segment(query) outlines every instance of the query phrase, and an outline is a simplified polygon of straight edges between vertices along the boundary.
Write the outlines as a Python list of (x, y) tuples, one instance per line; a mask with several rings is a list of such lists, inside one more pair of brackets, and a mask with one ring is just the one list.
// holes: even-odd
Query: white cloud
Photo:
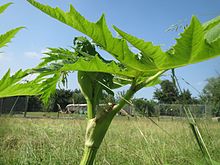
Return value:
[(25, 57), (27, 57), (33, 59), (40, 59), (44, 56), (46, 56), (43, 54), (49, 52), (49, 49), (42, 49), (42, 50), (38, 52), (39, 51), (29, 51), (24, 53)]
[(24, 55), (29, 58), (41, 58), (41, 54), (40, 54), (36, 52), (30, 52), (32, 51), (28, 52), (25, 52)]
[(10, 56), (4, 53), (0, 52), (0, 62), (6, 62), (10, 61), (11, 57), (10, 59)]

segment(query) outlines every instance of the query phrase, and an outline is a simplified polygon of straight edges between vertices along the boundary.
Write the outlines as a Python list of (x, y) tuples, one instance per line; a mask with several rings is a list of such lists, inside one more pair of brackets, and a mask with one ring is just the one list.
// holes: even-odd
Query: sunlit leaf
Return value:
[(5, 4), (1, 6), (0, 7), (0, 14), (4, 12), (12, 3), (8, 3), (6, 4)]
[(154, 68), (154, 64), (150, 60), (146, 59), (144, 59), (144, 63), (142, 60), (138, 59), (138, 55), (132, 52), (131, 51), (128, 46), (125, 40), (123, 39), (114, 38), (111, 33), (106, 24), (106, 20), (103, 14), (100, 19), (95, 23), (86, 20), (80, 13), (79, 14), (71, 4), (69, 12), (65, 12), (58, 8), (53, 8), (49, 6), (41, 4), (33, 0), (28, 0), (30, 3), (45, 13), (54, 18), (68, 25), (92, 38), (94, 42), (95, 42), (112, 55), (123, 64), (137, 70), (142, 71), (147, 70), (150, 68)]
[(19, 31), (23, 28), (25, 27), (19, 27), (14, 29), (13, 29), (9, 31), (4, 34), (0, 35), (0, 48), (6, 46), (17, 33)]
[(83, 58), (79, 58), (77, 61), (72, 64), (64, 64), (64, 66), (60, 69), (63, 71), (75, 71), (79, 70), (80, 71), (97, 72), (110, 73), (125, 76), (131, 77), (135, 77), (137, 72), (134, 70), (129, 70), (125, 68), (125, 69), (120, 67), (117, 63), (113, 61), (109, 61), (108, 63), (104, 63), (98, 56), (94, 56), (91, 60), (87, 60)]
[[(219, 42), (219, 24), (216, 23), (215, 26), (213, 24), (212, 28), (209, 28), (209, 31), (205, 31), (202, 25), (196, 17), (192, 17), (191, 23), (180, 36), (177, 40), (176, 44), (172, 47), (172, 51), (163, 52), (158, 46), (153, 46), (152, 43), (144, 41), (126, 33), (119, 29), (115, 27), (116, 31), (131, 44), (142, 52), (142, 58), (150, 58), (155, 64), (155, 70), (166, 70), (183, 66), (203, 61), (220, 55)], [(206, 37), (204, 36), (206, 32)]]
[(25, 81), (25, 79), (26, 75), (27, 77), (28, 71), (24, 71), (20, 70), (14, 74), (15, 75), (10, 76), (10, 70), (8, 70), (8, 71), (0, 80), (0, 98), (5, 97), (17, 96), (26, 95), (39, 95), (40, 93), (40, 85), (38, 84), (38, 80), (30, 81), (31, 82)]

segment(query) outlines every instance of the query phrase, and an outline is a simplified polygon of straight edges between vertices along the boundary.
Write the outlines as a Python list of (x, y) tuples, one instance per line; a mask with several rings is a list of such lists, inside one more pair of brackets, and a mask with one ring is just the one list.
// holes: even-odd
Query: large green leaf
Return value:
[(102, 47), (112, 55), (123, 64), (130, 67), (140, 71), (145, 71), (155, 67), (151, 60), (149, 59), (138, 59), (138, 55), (133, 53), (129, 48), (125, 40), (123, 39), (114, 38), (111, 33), (106, 24), (104, 14), (96, 23), (90, 22), (83, 17), (80, 13), (79, 14), (71, 4), (70, 6), (70, 10), (69, 12), (65, 12), (58, 8), (53, 8), (49, 6), (41, 4), (33, 0), (28, 0), (30, 3), (45, 13), (54, 18), (64, 23), (85, 34), (94, 40), (94, 42), (95, 42)]
[(119, 67), (119, 66), (116, 62), (112, 61), (107, 63), (104, 63), (98, 56), (94, 56), (91, 60), (87, 60), (83, 58), (79, 58), (77, 61), (72, 64), (64, 64), (64, 65), (61, 69), (61, 71), (83, 71), (94, 72), (98, 72), (109, 73), (118, 75), (130, 77), (134, 77), (137, 75), (137, 71), (133, 70), (129, 70), (126, 68)]
[(115, 27), (116, 31), (131, 44), (142, 52), (142, 58), (150, 58), (154, 61), (155, 65), (154, 70), (166, 70), (183, 66), (203, 61), (220, 55), (219, 42), (219, 24), (216, 24), (207, 30), (205, 31), (202, 25), (196, 17), (192, 17), (191, 23), (190, 24), (177, 40), (177, 42), (172, 49), (167, 52), (163, 52), (158, 46), (153, 46), (151, 42), (146, 42), (131, 35), (126, 33), (119, 29)]
[[(87, 20), (75, 10), (73, 6), (70, 6), (70, 12), (65, 12), (58, 8), (53, 8), (49, 6), (43, 5), (39, 3), (34, 0), (28, 0), (31, 4), (50, 16), (70, 26), (92, 38), (93, 40), (107, 51), (123, 64), (132, 68), (139, 71), (156, 71), (165, 70), (203, 61), (208, 59), (213, 58), (219, 55), (219, 41), (218, 37), (217, 27), (219, 23), (219, 17), (206, 24), (202, 26), (196, 17), (193, 17), (190, 24), (186, 29), (180, 36), (175, 46), (171, 50), (167, 52), (163, 52), (159, 46), (155, 46), (151, 43), (137, 38), (122, 31), (115, 27), (115, 30), (125, 39), (114, 38), (111, 33), (106, 24), (105, 18), (103, 16), (95, 23), (90, 22)], [(125, 40), (126, 40), (141, 51), (140, 55), (135, 54), (129, 49), (128, 45)], [(211, 37), (209, 36), (215, 36), (215, 42), (211, 43), (209, 41)], [(217, 30), (213, 30), (214, 27)]]
[[(59, 82), (60, 78), (60, 74), (62, 74), (60, 72), (56, 72), (52, 77), (48, 78), (43, 82), (40, 85), (40, 90), (37, 92), (41, 93), (41, 98), (46, 105), (48, 105), (49, 98), (54, 94), (56, 90), (57, 84)], [(41, 75), (40, 76), (41, 78)]]
[(5, 97), (17, 96), (26, 95), (36, 95), (40, 94), (40, 85), (38, 84), (38, 80), (30, 81), (31, 82), (24, 81), (22, 82), (27, 75), (28, 75), (28, 71), (24, 71), (20, 70), (17, 72), (12, 76), (10, 76), (10, 70), (8, 70), (8, 71), (3, 77), (0, 81), (0, 98)]
[(62, 48), (50, 48), (48, 49), (49, 51), (43, 54), (47, 55), (41, 59), (43, 61), (37, 66), (40, 68), (47, 65), (52, 62), (55, 62), (63, 60), (67, 60), (68, 62), (68, 60), (75, 61), (73, 60), (77, 57), (76, 56), (75, 52), (70, 51), (70, 50)]
[(46, 57), (42, 58), (43, 62), (41, 62), (35, 70), (42, 71), (47, 71), (47, 73), (50, 69), (51, 71), (56, 70), (61, 72), (66, 71), (82, 71), (95, 72), (99, 72), (115, 74), (128, 77), (136, 77), (137, 73), (138, 73), (136, 70), (127, 68), (112, 60), (104, 60), (98, 53), (94, 56), (84, 52), (80, 51), (80, 54), (85, 56), (78, 56), (78, 52), (74, 52), (66, 49), (60, 48), (49, 48), (50, 51), (46, 53)]
[(51, 95), (55, 92), (58, 81), (59, 82), (61, 73), (55, 71), (48, 74), (40, 74), (33, 80), (28, 80), (28, 75), (32, 75), (33, 71), (29, 70), (24, 71), (20, 70), (14, 74), (15, 75), (10, 76), (10, 70), (8, 70), (8, 71), (0, 80), (0, 98), (6, 97), (17, 96), (40, 95), (44, 103), (47, 104), (49, 99)]
[(164, 70), (160, 68), (161, 63), (163, 63), (165, 59), (167, 54), (161, 50), (160, 46), (155, 46), (150, 42), (145, 42), (145, 41), (134, 36), (128, 34), (119, 29), (115, 26), (114, 27), (114, 28), (118, 33), (120, 35), (135, 47), (142, 52), (140, 57), (142, 60), (143, 61), (147, 60), (151, 60), (154, 65), (155, 66), (147, 70), (153, 70), (155, 71), (160, 70)]

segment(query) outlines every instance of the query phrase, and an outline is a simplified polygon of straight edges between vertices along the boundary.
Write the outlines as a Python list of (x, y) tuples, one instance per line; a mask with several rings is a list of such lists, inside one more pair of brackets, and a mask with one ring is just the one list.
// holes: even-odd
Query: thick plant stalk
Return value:
[(111, 122), (114, 116), (115, 116), (113, 112), (109, 113), (107, 112), (105, 115), (100, 118), (95, 118), (88, 120), (87, 126), (85, 139), (85, 143), (84, 154), (82, 159), (80, 165), (92, 165), (94, 161), (96, 154), (108, 129)]
[[(111, 108), (99, 111), (94, 118), (88, 119), (87, 127), (86, 132), (85, 141), (85, 145), (83, 157), (82, 157), (80, 165), (92, 165), (94, 161), (96, 154), (101, 144), (110, 125), (112, 120), (118, 111), (126, 104), (126, 100), (130, 100), (135, 93), (136, 91), (134, 86), (131, 86), (130, 88), (125, 95), (119, 102), (118, 104)], [(90, 110), (92, 109), (88, 109), (88, 111)], [(91, 105), (90, 107), (87, 108), (91, 108)]]
[[(80, 165), (92, 165), (94, 161), (97, 152), (109, 127), (113, 118), (124, 106), (133, 96), (136, 92), (144, 87), (153, 81), (165, 71), (160, 71), (162, 72), (159, 72), (153, 76), (148, 78), (145, 82), (138, 84), (137, 85), (136, 79), (134, 79), (130, 87), (127, 91), (125, 95), (121, 98), (118, 104), (114, 106), (104, 110), (98, 110), (96, 114), (97, 115), (94, 115), (95, 111), (95, 106), (93, 105), (91, 106), (93, 103), (90, 98), (86, 96), (86, 90), (84, 90), (85, 92), (83, 92), (85, 97), (87, 102), (88, 120), (86, 133), (85, 140), (85, 145), (83, 157), (82, 157)], [(81, 86), (81, 90), (83, 91), (83, 86), (85, 89), (89, 86), (88, 85), (84, 86), (88, 80), (84, 81), (83, 79), (86, 77), (82, 77), (78, 71), (78, 79), (79, 83)], [(87, 94), (89, 95), (89, 93), (87, 90)]]
[(85, 147), (84, 150), (84, 154), (82, 159), (80, 165), (92, 165), (94, 161), (97, 151), (97, 149), (89, 148), (90, 147)]

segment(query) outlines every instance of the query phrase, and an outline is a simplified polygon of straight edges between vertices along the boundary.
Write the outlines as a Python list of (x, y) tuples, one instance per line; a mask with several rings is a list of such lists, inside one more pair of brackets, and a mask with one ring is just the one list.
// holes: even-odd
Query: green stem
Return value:
[(120, 111), (127, 102), (128, 101), (132, 98), (134, 94), (138, 91), (135, 85), (131, 85), (131, 87), (130, 88), (119, 102), (113, 109), (113, 110), (115, 113), (115, 114)]
[(84, 154), (81, 161), (80, 165), (92, 165), (94, 161), (97, 151), (100, 146), (107, 131), (115, 114), (114, 114), (112, 110), (111, 112), (106, 112), (100, 116), (98, 117), (96, 116), (95, 118), (91, 119), (89, 119), (87, 123), (87, 127), (85, 139), (85, 145)]
[[(82, 157), (80, 165), (92, 165), (94, 161), (96, 154), (101, 144), (110, 125), (112, 121), (112, 120), (116, 114), (127, 102), (126, 100), (130, 100), (136, 91), (135, 85), (132, 85), (125, 95), (114, 108), (107, 109), (103, 110), (101, 110), (97, 113), (95, 117), (91, 118), (89, 117), (91, 117), (88, 113), (88, 118), (86, 134), (85, 139), (85, 145), (83, 157)], [(89, 106), (86, 108), (94, 108), (88, 104), (87, 106)], [(92, 109), (87, 109), (93, 112)]]
[(90, 119), (94, 118), (94, 114), (93, 110), (94, 112), (92, 101), (91, 102), (88, 98), (86, 99), (87, 105), (87, 115), (88, 119)]
[(92, 103), (93, 103), (92, 100), (87, 99), (87, 106), (89, 114), (88, 115), (88, 120), (86, 133), (85, 140), (85, 145), (84, 154), (82, 159), (80, 165), (92, 165), (94, 161), (97, 152), (109, 127), (113, 118), (133, 96), (137, 91), (141, 89), (147, 85), (164, 72), (165, 71), (162, 71), (149, 78), (146, 81), (142, 83), (137, 85), (136, 83), (136, 79), (133, 80), (133, 82), (130, 87), (127, 91), (125, 95), (120, 99), (119, 103), (112, 108), (110, 109), (105, 110), (101, 110), (96, 113), (96, 115), (94, 114), (95, 110), (95, 108)]
[(84, 150), (84, 154), (82, 159), (80, 165), (92, 165), (94, 161), (97, 151), (97, 148), (90, 148), (85, 146)]

